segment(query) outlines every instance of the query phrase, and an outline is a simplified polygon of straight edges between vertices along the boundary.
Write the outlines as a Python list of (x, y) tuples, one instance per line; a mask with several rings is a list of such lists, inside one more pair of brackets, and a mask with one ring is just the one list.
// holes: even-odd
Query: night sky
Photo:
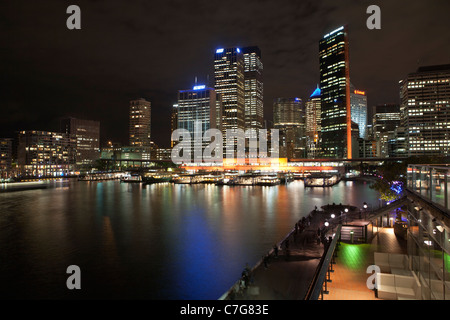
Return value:
[[(319, 80), (318, 43), (323, 35), (347, 23), (349, 28), (350, 66), (350, 79), (357, 89), (366, 91), (369, 107), (378, 104), (399, 102), (399, 81), (419, 66), (450, 63), (450, 0), (395, 1), (285, 0), (260, 1), (254, 0), (191, 1), (187, 0), (133, 1), (78, 1), (44, 0), (40, 1), (0, 0), (0, 137), (15, 137), (18, 130), (29, 129), (59, 131), (59, 117), (71, 116), (101, 121), (101, 141), (112, 140), (127, 144), (129, 99), (143, 97), (152, 102), (152, 139), (162, 147), (168, 147), (170, 140), (169, 116), (172, 104), (176, 103), (178, 90), (192, 88), (196, 76), (199, 83), (206, 83), (208, 74), (213, 87), (213, 57), (216, 49), (222, 47), (258, 45), (261, 49), (264, 66), (264, 97), (265, 119), (272, 120), (272, 102), (275, 97), (299, 97), (306, 99), (314, 90)], [(381, 7), (381, 30), (370, 30), (366, 27), (367, 7), (375, 3)], [(66, 28), (67, 8), (71, 3), (81, 7), (81, 30), (70, 30)]]

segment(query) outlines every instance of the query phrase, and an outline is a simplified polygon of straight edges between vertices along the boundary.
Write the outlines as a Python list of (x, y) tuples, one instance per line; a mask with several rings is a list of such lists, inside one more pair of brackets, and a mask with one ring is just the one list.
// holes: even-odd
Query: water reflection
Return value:
[[(144, 186), (111, 181), (103, 182), (73, 182), (63, 188), (0, 194), (0, 280), (2, 284), (0, 298), (66, 298), (217, 299), (235, 282), (246, 263), (253, 264), (276, 242), (280, 241), (301, 217), (305, 216), (315, 207), (334, 202), (361, 206), (364, 201), (376, 205), (378, 196), (365, 182), (342, 182), (330, 188), (305, 188), (300, 180), (280, 186), (233, 186), (158, 184)], [(80, 265), (83, 276), (81, 292), (72, 293), (65, 289), (66, 267), (72, 264)]]

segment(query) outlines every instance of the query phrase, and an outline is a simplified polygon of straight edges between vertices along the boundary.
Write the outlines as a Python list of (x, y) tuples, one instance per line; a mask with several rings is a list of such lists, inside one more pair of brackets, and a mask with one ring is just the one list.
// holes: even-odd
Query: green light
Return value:
[(345, 267), (355, 270), (367, 267), (366, 257), (369, 253), (370, 249), (370, 244), (353, 244), (341, 243), (340, 254), (340, 260)]

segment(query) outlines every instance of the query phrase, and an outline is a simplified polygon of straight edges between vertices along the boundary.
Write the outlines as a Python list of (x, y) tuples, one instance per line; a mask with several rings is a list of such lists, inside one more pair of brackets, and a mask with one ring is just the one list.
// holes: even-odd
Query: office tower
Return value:
[(324, 157), (341, 158), (351, 158), (352, 154), (350, 90), (349, 68), (348, 37), (347, 26), (343, 26), (325, 35), (319, 42), (320, 80), (321, 98), (321, 149)]
[(280, 145), (280, 157), (295, 158), (305, 158), (306, 149), (305, 148), (306, 144), (305, 135), (305, 112), (302, 104), (302, 100), (298, 98), (276, 98), (274, 101), (273, 111), (274, 121), (274, 129), (279, 129)]
[(12, 150), (13, 140), (9, 138), (0, 138), (0, 179), (3, 179), (8, 178), (11, 176), (12, 164)]
[(130, 146), (151, 148), (151, 103), (143, 98), (139, 99), (130, 101), (129, 118), (129, 142)]
[(366, 140), (367, 136), (367, 97), (365, 92), (360, 90), (355, 89), (351, 84), (350, 98), (351, 104), (351, 120), (358, 124), (359, 127), (360, 137)]
[(264, 128), (263, 127), (263, 64), (261, 58), (261, 50), (256, 46), (242, 48), (244, 60), (244, 82), (245, 116), (245, 128), (260, 129)]
[[(171, 120), (170, 118), (171, 124), (171, 135), (172, 137), (172, 133), (178, 128), (178, 104), (174, 104), (172, 107), (171, 114)], [(173, 140), (171, 136), (171, 148), (173, 148), (176, 143)]]
[(388, 144), (389, 140), (394, 139), (395, 135), (395, 129), (401, 125), (400, 110), (400, 106), (397, 104), (384, 104), (382, 105), (378, 105), (373, 107), (373, 116), (372, 123), (373, 137), (377, 142), (377, 156), (382, 158), (392, 156), (389, 152), (389, 148)]
[(215, 89), (217, 93), (221, 95), (222, 101), (222, 129), (224, 133), (228, 129), (245, 129), (245, 102), (244, 79), (244, 59), (242, 51), (240, 48), (223, 48), (215, 50), (214, 61)]
[(61, 176), (68, 175), (74, 169), (75, 161), (76, 140), (74, 136), (64, 133), (29, 130), (19, 132), (17, 153), (18, 157), (18, 163), (21, 173), (25, 175), (36, 176)]
[(66, 118), (61, 120), (61, 132), (71, 135), (76, 139), (76, 147), (75, 158), (77, 165), (91, 164), (101, 156), (99, 152), (100, 146), (100, 122), (92, 120), (84, 120), (73, 118)]
[[(210, 129), (220, 129), (220, 123), (217, 123), (218, 118), (216, 113), (219, 105), (219, 111), (221, 104), (221, 98), (213, 88), (210, 88), (203, 85), (194, 86), (192, 90), (180, 90), (178, 93), (178, 116), (177, 129), (185, 129), (190, 132), (191, 138), (190, 151), (191, 149), (191, 158), (196, 162), (202, 162), (203, 159), (202, 154), (205, 147), (209, 145), (211, 141), (203, 138), (206, 131)], [(194, 148), (197, 146), (201, 146), (201, 150)], [(184, 145), (183, 148), (189, 148), (189, 145)]]
[(400, 83), (401, 89), (400, 93), (401, 105), (402, 122), (405, 128), (405, 134), (408, 156), (441, 156), (448, 155), (450, 147), (450, 64), (446, 65), (430, 66), (421, 67), (415, 72), (410, 74)]
[(307, 152), (307, 158), (315, 158), (319, 153), (319, 146), (321, 127), (321, 91), (318, 85), (306, 103), (306, 120)]

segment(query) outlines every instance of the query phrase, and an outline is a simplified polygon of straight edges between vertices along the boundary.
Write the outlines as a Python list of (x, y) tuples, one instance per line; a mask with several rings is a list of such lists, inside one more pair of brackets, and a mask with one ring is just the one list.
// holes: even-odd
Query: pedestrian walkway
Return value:
[[(277, 256), (273, 250), (264, 263), (264, 259), (251, 270), (248, 284), (236, 284), (229, 292), (225, 299), (245, 300), (300, 300), (304, 299), (318, 268), (326, 243), (318, 241), (318, 230), (329, 230), (325, 237), (331, 236), (332, 228), (323, 228), (330, 214), (337, 207), (323, 206), (324, 210), (314, 210), (306, 221), (301, 222), (281, 243), (281, 249)], [(370, 243), (360, 243), (356, 244), (341, 242), (338, 246), (337, 256), (332, 267), (333, 271), (330, 276), (331, 282), (327, 282), (327, 294), (322, 295), (324, 300), (377, 300), (374, 291), (368, 288), (367, 283), (368, 278), (367, 267), (374, 264), (374, 252), (406, 253), (406, 241), (394, 235), (393, 228), (380, 228), (377, 234)], [(347, 206), (350, 210), (345, 218), (347, 223), (361, 224), (366, 223), (359, 218), (360, 214), (355, 207)]]
[(227, 299), (246, 300), (252, 299), (261, 300), (296, 300), (303, 299), (307, 291), (314, 276), (324, 251), (324, 244), (318, 240), (318, 230), (324, 227), (324, 211), (313, 210), (307, 219), (301, 220), (297, 226), (281, 243), (276, 245), (280, 247), (277, 255), (274, 250), (270, 250), (266, 264), (263, 259), (251, 272), (250, 281), (247, 288), (240, 288), (239, 283), (231, 289)]
[(406, 240), (396, 236), (393, 228), (380, 228), (379, 231), (370, 243), (353, 244), (347, 243), (340, 243), (337, 255), (335, 259), (336, 263), (333, 266), (334, 271), (331, 276), (331, 282), (327, 283), (328, 293), (323, 296), (323, 300), (378, 300), (375, 295), (374, 291), (368, 288), (367, 281), (371, 274), (367, 273), (367, 269), (370, 265), (374, 265), (374, 252), (393, 253), (406, 254)]

